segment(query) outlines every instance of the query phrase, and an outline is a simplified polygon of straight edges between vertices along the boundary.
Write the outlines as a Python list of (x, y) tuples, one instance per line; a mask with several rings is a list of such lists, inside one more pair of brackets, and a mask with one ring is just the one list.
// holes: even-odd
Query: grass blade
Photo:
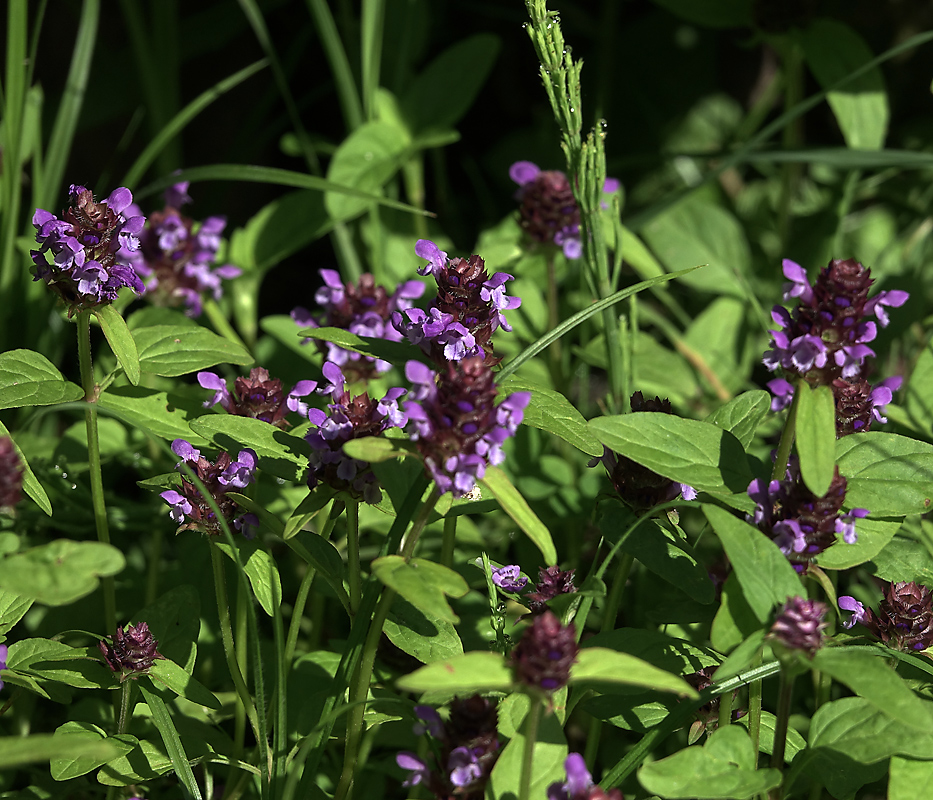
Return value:
[(347, 130), (352, 132), (363, 123), (363, 112), (355, 79), (335, 22), (330, 9), (325, 0), (305, 0), (308, 6), (333, 74)]
[(374, 118), (376, 93), (379, 87), (385, 5), (384, 0), (363, 0), (361, 17), (361, 65), (363, 110), (368, 121)]
[(182, 785), (186, 796), (198, 800), (202, 800), (201, 794), (185, 752), (181, 740), (163, 700), (156, 694), (148, 690), (143, 681), (139, 681), (138, 686), (150, 710), (153, 722), (160, 734), (173, 765), (174, 770)]

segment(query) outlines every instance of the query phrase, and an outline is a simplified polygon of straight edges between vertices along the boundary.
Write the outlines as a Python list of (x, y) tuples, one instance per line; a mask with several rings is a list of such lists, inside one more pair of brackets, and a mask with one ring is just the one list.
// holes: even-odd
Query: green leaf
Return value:
[(166, 377), (176, 377), (220, 364), (250, 365), (255, 361), (244, 347), (201, 327), (177, 327), (166, 325), (138, 328), (134, 334), (139, 353), (140, 368), (143, 372)]
[(70, 752), (66, 755), (56, 756), (50, 760), (51, 776), (55, 781), (62, 781), (81, 776), (117, 757), (124, 756), (133, 750), (138, 745), (138, 739), (127, 734), (108, 737), (103, 729), (90, 723), (73, 721), (59, 726), (53, 735), (53, 739), (61, 743), (65, 751), (69, 751), (69, 746), (77, 743), (98, 744), (105, 742), (111, 746), (101, 752), (93, 753)]
[(94, 313), (109, 344), (120, 365), (123, 369), (130, 383), (134, 386), (138, 385), (140, 378), (140, 370), (139, 357), (135, 340), (125, 321), (118, 311), (112, 305), (105, 305), (94, 309)]
[[(876, 66), (846, 84), (840, 89), (829, 91), (827, 99), (841, 130), (847, 146), (853, 149), (878, 150), (884, 145), (889, 117), (889, 107), (881, 70)], [(827, 90), (841, 79), (872, 61), (874, 56), (864, 39), (852, 28), (841, 22), (824, 18), (813, 21), (800, 37), (805, 59), (821, 87)]]
[[(715, 591), (707, 570), (699, 561), (690, 545), (667, 528), (657, 520), (647, 520), (625, 539), (621, 546), (623, 551), (632, 555), (647, 568), (700, 603), (709, 604), (715, 600)], [(603, 515), (599, 523), (600, 529), (609, 544), (614, 544), (620, 534), (629, 528), (637, 519), (633, 513), (616, 502), (602, 503)]]
[(195, 587), (190, 585), (179, 585), (169, 590), (155, 601), (138, 612), (133, 618), (137, 623), (145, 621), (159, 644), (159, 652), (168, 659), (179, 665), (188, 673), (192, 672), (196, 660), (198, 635), (200, 628), (200, 602), (199, 595)]
[(102, 758), (106, 761), (117, 756), (121, 745), (114, 741), (98, 738), (94, 740), (79, 738), (65, 740), (52, 734), (36, 734), (38, 735), (0, 737), (0, 769), (9, 770), (33, 763), (47, 761), (53, 759)]
[(930, 433), (933, 416), (933, 340), (931, 340), (919, 355), (915, 363), (906, 387), (902, 391), (906, 411), (919, 430)]
[(406, 342), (394, 342), (383, 339), (359, 336), (346, 330), (338, 328), (322, 327), (320, 328), (304, 328), (297, 332), (300, 336), (333, 343), (343, 348), (359, 354), (383, 360), (400, 367), (410, 360), (419, 360), (433, 366), (421, 349)]
[(108, 688), (113, 686), (115, 682), (112, 671), (101, 663), (98, 648), (74, 648), (57, 641), (42, 639), (22, 639), (10, 644), (7, 662), (8, 668), (44, 681), (51, 681), (78, 688)]
[(300, 334), (300, 329), (297, 323), (288, 315), (272, 315), (261, 318), (260, 323), (260, 328), (276, 340), (284, 345), (292, 352), (304, 359), (313, 363), (319, 367), (323, 360), (319, 348), (310, 343), (302, 344), (306, 336)]
[(702, 667), (715, 666), (720, 663), (721, 657), (708, 648), (702, 647), (658, 631), (630, 628), (620, 628), (614, 630), (595, 634), (584, 641), (583, 648), (594, 647), (608, 648), (614, 651), (626, 653), (660, 669), (669, 674), (689, 674)]
[(926, 787), (933, 785), (933, 761), (911, 760), (893, 756), (890, 763), (887, 800), (925, 800)]
[(396, 686), (403, 691), (424, 693), (429, 691), (450, 692), (465, 694), (479, 692), (507, 691), (513, 682), (512, 671), (507, 665), (503, 656), (497, 653), (477, 651), (465, 653), (461, 656), (429, 664), (397, 680)]
[(660, 413), (641, 412), (630, 414), (595, 418), (589, 422), (590, 431), (608, 448), (674, 481), (688, 484), (698, 490), (712, 493), (727, 494), (746, 491), (751, 478), (744, 450), (736, 437), (716, 425)]
[[(364, 124), (351, 133), (340, 145), (331, 160), (326, 176), (330, 182), (360, 190), (368, 194), (378, 194), (381, 189), (400, 168), (406, 158), (410, 142), (406, 133), (396, 125), (383, 121), (372, 121)], [(332, 221), (347, 220), (361, 213), (372, 204), (372, 200), (340, 194), (329, 194), (325, 196), (325, 207)]]
[(79, 400), (84, 397), (84, 391), (75, 384), (65, 381), (61, 373), (43, 356), (33, 351), (21, 349), (0, 353), (0, 409), (32, 406), (51, 405)]
[(311, 519), (332, 500), (335, 493), (333, 489), (325, 485), (319, 485), (306, 496), (297, 506), (286, 521), (282, 534), (282, 538), (287, 540), (298, 534)]
[(309, 447), (303, 438), (287, 433), (262, 420), (225, 414), (211, 414), (192, 421), (190, 427), (216, 447), (233, 454), (244, 448), (252, 448), (260, 459), (260, 468), (269, 474), (291, 481), (299, 481), (306, 467)]
[(52, 516), (52, 505), (44, 488), (29, 465), (21, 449), (10, 435), (8, 430), (4, 424), (0, 421), (0, 436), (6, 436), (10, 438), (18, 457), (22, 471), (22, 488), (26, 493), (48, 516)]
[(412, 132), (418, 133), (430, 129), (444, 129), (452, 127), (466, 114), (487, 78), (497, 57), (500, 46), (499, 38), (489, 33), (483, 33), (466, 38), (448, 48), (433, 60), (411, 83), (401, 100), (402, 109), (405, 120)]
[(618, 684), (643, 687), (693, 698), (699, 696), (695, 689), (678, 676), (654, 666), (629, 654), (601, 647), (584, 647), (578, 654), (577, 659), (571, 668), (570, 682), (574, 684), (581, 683)]
[(217, 710), (221, 710), (221, 704), (209, 690), (196, 680), (184, 669), (168, 659), (162, 659), (154, 662), (149, 674), (151, 680), (158, 684), (162, 684), (178, 695), (192, 702)]
[(933, 500), (933, 445), (895, 434), (869, 431), (858, 435), (843, 437), (836, 442), (836, 459), (840, 472), (847, 480), (846, 506), (867, 508), (873, 516), (899, 516), (930, 511)]
[(719, 682), (735, 676), (751, 666), (760, 657), (766, 634), (766, 630), (756, 630), (735, 649), (716, 671), (713, 676), (713, 680)]
[(412, 454), (414, 447), (408, 440), (390, 439), (379, 436), (370, 436), (347, 441), (343, 446), (343, 451), (352, 458), (371, 463), (379, 463)]
[(762, 390), (751, 390), (743, 393), (717, 409), (704, 420), (732, 433), (739, 441), (744, 448), (748, 449), (754, 438), (758, 426), (765, 417), (770, 409), (770, 394)]
[(896, 537), (874, 557), (875, 575), (883, 580), (890, 581), (910, 581), (933, 586), (933, 557), (925, 545), (918, 541), (901, 537)]
[(783, 603), (787, 598), (803, 594), (803, 588), (799, 577), (775, 543), (759, 530), (720, 507), (704, 503), (703, 511), (723, 545), (730, 562), (742, 587), (746, 600), (760, 622), (767, 621), (773, 607)]
[[(558, 714), (544, 714), (540, 720), (532, 752), (534, 766), (531, 776), (529, 797), (542, 799), (551, 783), (563, 783), (566, 779), (564, 766), (568, 750), (565, 735)], [(526, 743), (525, 732), (517, 730), (502, 750), (492, 770), (486, 790), (486, 797), (512, 800), (520, 796), (521, 767)]]
[(4, 637), (26, 613), (35, 601), (31, 598), (22, 597), (14, 593), (0, 589), (0, 637)]
[(857, 541), (851, 545), (839, 540), (825, 551), (816, 557), (815, 561), (821, 568), (839, 570), (851, 568), (875, 559), (886, 548), (902, 525), (901, 520), (893, 521), (879, 519), (863, 518), (856, 521)]
[(837, 647), (823, 649), (814, 654), (813, 667), (822, 671), (849, 687), (853, 692), (866, 700), (891, 718), (913, 729), (926, 732), (930, 730), (931, 718), (924, 704), (911, 690), (895, 671), (880, 658), (867, 652)]
[(66, 605), (93, 592), (99, 584), (99, 577), (108, 577), (118, 573), (125, 567), (125, 560), (121, 551), (111, 545), (98, 542), (59, 539), (7, 557), (0, 562), (0, 588), (49, 605)]
[(161, 741), (157, 744), (146, 739), (141, 739), (137, 749), (126, 755), (109, 761), (97, 773), (97, 781), (106, 786), (124, 786), (154, 779), (172, 769), (172, 763)]
[(486, 470), (484, 478), (478, 482), (494, 496), (506, 513), (512, 518), (539, 549), (546, 564), (553, 564), (557, 562), (557, 554), (549, 531), (533, 511), (502, 470), (497, 467), (489, 466)]
[[(774, 739), (777, 720), (774, 714), (763, 710), (761, 715), (760, 736), (759, 744), (761, 752), (769, 754), (773, 752)], [(794, 728), (788, 727), (786, 734), (784, 760), (786, 765), (791, 763), (797, 754), (806, 749), (806, 741)], [(745, 714), (736, 722), (747, 729), (749, 724), (749, 715)]]
[(812, 389), (806, 381), (799, 381), (796, 390), (799, 395), (796, 416), (796, 447), (799, 458), (801, 475), (806, 486), (816, 497), (823, 497), (828, 490), (834, 476), (836, 431), (835, 424), (835, 404), (832, 392), (828, 386), (822, 386)]
[(733, 798), (743, 800), (777, 787), (781, 782), (781, 773), (774, 769), (755, 770), (757, 757), (747, 731), (737, 725), (730, 725), (713, 731), (705, 745), (688, 747), (671, 756), (645, 765), (638, 771), (638, 779), (647, 791), (673, 800), (677, 798)]
[[(257, 542), (238, 538), (237, 545), (241, 563), (257, 601), (271, 618), (281, 606), (282, 592), (280, 575), (273, 559)], [(225, 543), (215, 543), (218, 548), (234, 561), (235, 559), (230, 545)]]
[(468, 587), (464, 579), (451, 569), (422, 558), (414, 558), (408, 561), (400, 556), (393, 555), (378, 558), (372, 562), (372, 571), (381, 582), (396, 592), (416, 608), (432, 618), (436, 617), (454, 624), (460, 620), (447, 603), (445, 596), (460, 597), (467, 593)]
[(762, 625), (746, 599), (737, 575), (733, 572), (727, 579), (722, 589), (721, 604), (712, 624), (710, 638), (712, 646), (721, 652), (728, 653), (761, 629)]
[(462, 642), (453, 624), (433, 614), (427, 615), (400, 596), (393, 603), (391, 613), (384, 626), (384, 633), (396, 647), (425, 664), (446, 660), (463, 654)]
[(178, 733), (164, 703), (160, 697), (147, 689), (142, 680), (138, 684), (141, 693), (150, 710), (153, 722), (159, 732), (171, 761), (175, 772), (185, 791), (185, 795), (196, 800), (201, 800), (200, 790), (193, 774)]
[(499, 383), (499, 387), (506, 395), (518, 391), (531, 391), (531, 399), (524, 412), (523, 423), (559, 437), (587, 455), (600, 457), (603, 453), (603, 447), (587, 427), (586, 420), (578, 410), (560, 393), (514, 377)]
[(204, 412), (200, 402), (191, 402), (182, 396), (144, 387), (121, 386), (110, 388), (100, 396), (98, 405), (132, 427), (139, 428), (156, 437), (171, 441), (177, 438), (184, 438), (196, 447), (205, 446), (206, 440), (192, 431), (187, 422)]

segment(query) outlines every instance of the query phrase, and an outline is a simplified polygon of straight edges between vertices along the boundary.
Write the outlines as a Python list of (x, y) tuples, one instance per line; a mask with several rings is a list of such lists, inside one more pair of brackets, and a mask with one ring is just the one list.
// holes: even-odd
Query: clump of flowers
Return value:
[(837, 412), (842, 401), (842, 420), (837, 423), (837, 436), (867, 430), (873, 420), (883, 421), (882, 410), (900, 381), (885, 381), (873, 389), (866, 385), (862, 376), (865, 359), (876, 354), (867, 344), (877, 337), (876, 323), (866, 318), (873, 314), (882, 326), (888, 325), (887, 307), (899, 307), (907, 301), (909, 294), (900, 290), (882, 291), (869, 300), (868, 293), (873, 282), (869, 269), (853, 259), (830, 261), (811, 286), (804, 268), (786, 258), (783, 263), (784, 276), (790, 281), (785, 287), (784, 302), (797, 298), (798, 304), (792, 312), (781, 306), (774, 306), (772, 317), (780, 329), (772, 332), (772, 346), (763, 359), (765, 366), (773, 372), (781, 371), (782, 375), (767, 384), (773, 394), (772, 409), (779, 410), (789, 405), (793, 397), (795, 378), (804, 378), (811, 386), (832, 385), (837, 402)]
[(434, 276), (439, 292), (426, 311), (416, 308), (393, 312), (391, 324), (410, 341), (420, 346), (439, 365), (477, 355), (485, 359), (490, 366), (497, 364), (491, 339), (492, 334), (499, 326), (508, 331), (512, 330), (503, 312), (520, 307), (521, 299), (506, 295), (505, 284), (514, 277), (499, 271), (489, 278), (483, 259), (478, 255), (450, 259), (435, 243), (428, 240), (418, 240), (415, 248), (416, 254), (430, 262), (418, 270), (419, 274)]
[[(610, 479), (621, 500), (636, 512), (641, 513), (658, 505), (675, 499), (681, 495), (686, 500), (694, 500), (698, 492), (691, 486), (675, 482), (662, 476), (626, 457), (605, 448), (603, 456), (592, 460), (588, 466), (593, 466), (601, 462), (607, 470)], [(673, 414), (670, 401), (656, 396), (652, 399), (645, 399), (641, 391), (637, 391), (629, 398), (632, 412), (651, 412)]]
[(346, 391), (344, 374), (336, 364), (328, 362), (323, 366), (323, 373), (329, 383), (317, 391), (323, 394), (331, 394), (332, 402), (328, 413), (319, 409), (310, 409), (307, 416), (313, 427), (304, 438), (311, 445), (309, 487), (313, 489), (320, 483), (324, 483), (339, 491), (344, 491), (368, 503), (378, 503), (381, 498), (381, 490), (369, 463), (352, 457), (343, 452), (343, 444), (352, 439), (379, 435), (389, 428), (405, 426), (407, 415), (398, 408), (398, 400), (406, 392), (400, 388), (391, 388), (381, 400), (375, 401), (366, 393), (353, 397)]
[(300, 399), (315, 391), (316, 382), (308, 380), (298, 382), (286, 396), (280, 379), (271, 379), (267, 370), (263, 368), (253, 368), (248, 378), (239, 377), (235, 379), (233, 393), (229, 390), (226, 381), (214, 373), (207, 371), (198, 372), (197, 378), (200, 385), (215, 392), (214, 396), (203, 404), (208, 408), (218, 404), (230, 414), (259, 419), (280, 428), (287, 427), (286, 414), (290, 411), (308, 416), (308, 405)]
[[(314, 299), (323, 311), (313, 312), (303, 307), (296, 307), (291, 313), (292, 319), (302, 328), (332, 327), (346, 330), (357, 335), (397, 342), (404, 337), (390, 322), (393, 314), (411, 308), (413, 300), (420, 298), (424, 291), (424, 284), (418, 281), (405, 281), (390, 295), (384, 287), (376, 285), (372, 275), (364, 273), (356, 283), (344, 283), (337, 271), (322, 268), (319, 272), (325, 284), (316, 293)], [(391, 365), (386, 361), (347, 350), (333, 343), (320, 341), (317, 345), (324, 350), (326, 360), (338, 365), (351, 383), (364, 380), (389, 370)], [(305, 344), (312, 340), (306, 338)]]
[(156, 305), (172, 307), (185, 307), (185, 313), (193, 318), (201, 315), (204, 295), (211, 295), (215, 300), (220, 298), (222, 291), (221, 280), (238, 277), (242, 272), (238, 267), (231, 265), (214, 266), (227, 220), (222, 216), (210, 216), (199, 224), (181, 213), (180, 208), (192, 201), (187, 192), (189, 182), (179, 182), (165, 191), (166, 204), (163, 210), (150, 213), (147, 227), (140, 233), (140, 248), (129, 256), (133, 266), (145, 285), (148, 299)]
[(795, 651), (810, 657), (823, 646), (825, 639), (825, 630), (829, 626), (825, 618), (829, 607), (823, 602), (798, 597), (789, 598), (776, 616), (769, 634), (772, 645), (777, 645), (787, 651)]
[(528, 578), (521, 574), (521, 569), (519, 565), (507, 565), (490, 570), (493, 583), (503, 591), (509, 593), (517, 593), (522, 591), (528, 584)]
[(0, 441), (0, 508), (9, 509), (16, 505), (21, 497), (23, 467), (12, 441), (9, 437), (2, 437)]
[(69, 205), (60, 218), (42, 209), (37, 209), (32, 220), (40, 248), (31, 252), (35, 268), (35, 280), (42, 280), (59, 295), (68, 307), (68, 315), (114, 302), (120, 288), (129, 287), (138, 295), (145, 291), (132, 265), (132, 259), (140, 244), (138, 237), (145, 223), (145, 217), (133, 213), (131, 190), (122, 187), (113, 191), (106, 200), (96, 202), (91, 191), (82, 186), (72, 185), (69, 189)]
[(563, 594), (573, 593), (577, 590), (574, 583), (574, 569), (562, 570), (556, 565), (545, 567), (540, 567), (537, 584), (534, 591), (525, 596), (525, 602), (532, 615), (539, 615), (548, 610), (547, 602), (556, 597)]
[(410, 360), (406, 366), (406, 376), (415, 386), (404, 406), (409, 422), (408, 432), (423, 457), (426, 469), (441, 493), (451, 492), (458, 498), (470, 493), (478, 480), (484, 476), (487, 465), (498, 465), (504, 460), (503, 443), (516, 432), (530, 398), (530, 392), (518, 392), (510, 395), (497, 406), (495, 402), (497, 390), (490, 367), (481, 357), (475, 356), (460, 361), (450, 362), (437, 374), (420, 362)]
[(573, 623), (563, 626), (554, 612), (546, 611), (535, 618), (511, 652), (511, 663), (519, 682), (527, 687), (550, 693), (564, 687), (569, 680), (571, 666), (575, 661), (579, 650)]
[[(258, 517), (251, 513), (241, 514), (236, 502), (227, 496), (227, 492), (243, 489), (253, 481), (257, 462), (256, 452), (248, 448), (240, 451), (235, 462), (227, 452), (222, 452), (215, 462), (210, 462), (186, 440), (177, 439), (172, 442), (171, 448), (182, 460), (177, 467), (186, 462), (195, 473), (219, 509), (221, 518), (250, 539), (259, 523)], [(194, 483), (182, 473), (181, 490), (167, 490), (160, 495), (170, 507), (169, 516), (179, 525), (178, 532), (189, 529), (198, 530), (209, 535), (222, 535), (223, 531), (221, 523), (208, 502)]]
[(801, 478), (796, 460), (792, 460), (784, 479), (767, 482), (756, 478), (749, 484), (748, 494), (756, 503), (756, 509), (748, 519), (772, 538), (798, 572), (804, 572), (810, 561), (837, 541), (837, 533), (847, 545), (857, 542), (855, 520), (869, 515), (866, 509), (855, 508), (843, 514), (842, 507), (845, 500), (847, 483), (836, 467), (830, 487), (824, 496), (816, 497), (806, 486)]
[(563, 783), (559, 782), (552, 783), (547, 790), (547, 800), (623, 800), (623, 795), (620, 789), (616, 788), (611, 789), (607, 792), (594, 783), (582, 755), (578, 753), (570, 753), (564, 763), (566, 779)]
[(497, 712), (495, 704), (478, 695), (464, 699), (456, 698), (451, 702), (449, 719), (445, 722), (434, 708), (424, 705), (416, 706), (415, 711), (420, 721), (415, 727), (415, 735), (430, 734), (433, 753), (433, 767), (410, 751), (401, 751), (396, 758), (396, 764), (410, 773), (403, 785), (407, 787), (423, 784), (437, 798), (444, 800), (453, 797), (475, 800), (482, 798), (486, 784), (500, 751), (497, 733)]
[(113, 672), (118, 673), (122, 682), (128, 679), (135, 679), (148, 673), (155, 660), (165, 659), (158, 651), (158, 643), (145, 622), (134, 625), (129, 625), (126, 629), (117, 627), (111, 641), (101, 640), (98, 646), (107, 664)]
[(843, 626), (850, 629), (856, 623), (863, 625), (877, 638), (893, 649), (904, 651), (922, 651), (933, 645), (933, 594), (929, 588), (913, 582), (894, 582), (887, 585), (877, 613), (868, 608), (850, 596), (839, 597), (838, 602), (840, 608), (854, 613)]
[[(517, 198), (520, 202), (520, 225), (534, 241), (554, 245), (561, 248), (566, 258), (574, 260), (582, 256), (582, 243), (580, 237), (580, 212), (567, 177), (562, 171), (544, 171), (530, 161), (519, 161), (510, 166), (509, 176), (519, 187)], [(610, 193), (618, 191), (620, 185), (617, 179), (607, 178), (604, 185), (603, 192)]]

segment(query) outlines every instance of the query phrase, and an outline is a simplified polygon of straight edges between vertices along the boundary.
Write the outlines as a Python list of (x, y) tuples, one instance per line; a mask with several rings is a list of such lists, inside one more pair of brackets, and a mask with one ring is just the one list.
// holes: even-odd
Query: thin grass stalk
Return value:
[(357, 129), (363, 122), (363, 112), (359, 93), (350, 63), (330, 8), (325, 0), (305, 0), (312, 17), (333, 75), (346, 127), (349, 132)]
[(380, 80), (380, 70), (382, 54), (385, 0), (363, 0), (361, 14), (361, 63), (362, 105), (365, 119), (370, 120), (375, 119), (375, 100)]

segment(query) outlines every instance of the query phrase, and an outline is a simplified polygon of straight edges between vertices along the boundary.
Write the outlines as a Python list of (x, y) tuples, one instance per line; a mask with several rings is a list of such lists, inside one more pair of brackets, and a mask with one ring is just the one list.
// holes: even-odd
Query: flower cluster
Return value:
[(155, 661), (164, 658), (158, 651), (158, 643), (150, 631), (146, 622), (140, 622), (137, 626), (130, 625), (125, 630), (121, 627), (117, 627), (111, 641), (101, 640), (98, 646), (112, 672), (119, 673), (121, 682), (127, 679), (135, 679), (147, 673)]
[(515, 392), (495, 406), (497, 390), (490, 367), (481, 357), (476, 356), (449, 363), (437, 375), (421, 362), (409, 361), (406, 366), (406, 376), (415, 385), (404, 405), (409, 421), (409, 434), (423, 456), (426, 469), (441, 493), (452, 492), (457, 498), (468, 494), (484, 475), (487, 465), (498, 465), (504, 460), (503, 443), (516, 432), (530, 398), (530, 392)]
[[(364, 273), (356, 283), (344, 284), (339, 274), (335, 270), (323, 269), (319, 271), (324, 284), (315, 294), (315, 300), (324, 313), (312, 312), (303, 307), (296, 307), (291, 313), (292, 319), (303, 328), (329, 327), (340, 328), (361, 336), (401, 342), (402, 334), (389, 322), (393, 314), (412, 308), (412, 301), (421, 297), (425, 287), (420, 281), (404, 281), (391, 296), (384, 287), (376, 285), (372, 275)], [(317, 342), (325, 353), (326, 360), (338, 365), (351, 383), (370, 379), (373, 375), (388, 371), (392, 365), (383, 360), (355, 353), (330, 342)]]
[(528, 687), (548, 693), (555, 691), (566, 685), (569, 680), (571, 666), (575, 662), (579, 648), (573, 623), (563, 626), (554, 612), (546, 611), (535, 617), (511, 653), (511, 662), (519, 682)]
[[(602, 457), (595, 458), (589, 463), (591, 467), (601, 462), (606, 469), (613, 485), (621, 500), (636, 512), (641, 513), (658, 505), (675, 499), (680, 496), (687, 500), (694, 500), (698, 493), (691, 486), (675, 482), (662, 476), (626, 457), (605, 448)], [(656, 396), (652, 399), (645, 399), (641, 391), (637, 391), (630, 397), (630, 405), (633, 412), (652, 412), (673, 414), (670, 401)]]
[(933, 645), (933, 594), (929, 588), (912, 582), (895, 582), (887, 585), (877, 614), (850, 596), (839, 597), (838, 604), (841, 609), (854, 612), (844, 626), (849, 629), (857, 622), (867, 628), (872, 634), (891, 648), (903, 651), (922, 651)]
[(410, 773), (403, 786), (409, 787), (422, 784), (438, 798), (444, 800), (455, 796), (464, 800), (479, 800), (483, 795), (486, 783), (499, 755), (496, 707), (488, 700), (478, 695), (464, 699), (456, 698), (451, 702), (449, 718), (445, 723), (435, 709), (424, 705), (416, 706), (415, 710), (420, 721), (415, 727), (416, 736), (426, 732), (431, 736), (434, 753), (434, 769), (412, 752), (402, 751), (396, 757), (397, 765)]
[(418, 270), (419, 274), (434, 276), (438, 286), (438, 294), (426, 311), (415, 308), (393, 312), (392, 323), (409, 341), (420, 346), (439, 365), (477, 355), (483, 357), (491, 367), (498, 362), (493, 353), (492, 334), (498, 327), (512, 331), (503, 312), (520, 307), (521, 299), (506, 295), (505, 284), (514, 277), (498, 271), (490, 278), (485, 268), (485, 261), (479, 256), (448, 259), (447, 254), (429, 239), (416, 242), (415, 253), (430, 262)]
[(186, 315), (196, 317), (201, 315), (203, 297), (209, 293), (216, 301), (222, 294), (221, 279), (231, 279), (239, 276), (242, 270), (232, 265), (214, 266), (226, 221), (223, 216), (210, 216), (198, 225), (191, 218), (182, 215), (179, 209), (192, 200), (187, 194), (188, 182), (179, 182), (165, 191), (166, 207), (149, 215), (148, 224), (140, 235), (140, 249), (130, 255), (131, 263), (146, 286), (147, 297), (155, 304), (172, 307), (185, 306)]
[(307, 414), (313, 428), (304, 437), (311, 446), (309, 487), (313, 489), (320, 483), (324, 483), (339, 491), (344, 491), (368, 503), (378, 503), (381, 498), (381, 490), (369, 463), (351, 457), (343, 452), (343, 444), (352, 439), (378, 435), (389, 428), (405, 426), (407, 415), (398, 408), (398, 401), (405, 391), (400, 388), (391, 388), (380, 401), (371, 400), (366, 392), (353, 398), (345, 389), (345, 378), (339, 366), (329, 362), (322, 369), (328, 384), (317, 390), (323, 394), (330, 394), (333, 402), (328, 406), (329, 414), (319, 409), (310, 409)]
[[(182, 459), (177, 468), (184, 462), (193, 470), (219, 509), (222, 518), (250, 539), (259, 523), (258, 518), (252, 513), (240, 514), (237, 504), (227, 496), (227, 492), (243, 489), (253, 481), (257, 462), (256, 453), (250, 449), (241, 450), (235, 462), (228, 453), (222, 452), (214, 463), (205, 458), (187, 440), (175, 439), (171, 446), (174, 453)], [(209, 503), (196, 486), (183, 473), (181, 483), (181, 491), (167, 490), (160, 495), (170, 507), (170, 517), (179, 525), (178, 532), (188, 529), (199, 530), (209, 535), (222, 535), (222, 526)]]
[(809, 657), (822, 647), (825, 639), (825, 631), (828, 626), (826, 619), (828, 608), (826, 604), (819, 601), (805, 599), (799, 596), (789, 598), (777, 614), (769, 634), (772, 644), (776, 644), (785, 649), (802, 653)]
[(215, 373), (204, 371), (198, 373), (197, 378), (200, 385), (215, 392), (214, 397), (204, 403), (205, 408), (220, 404), (229, 414), (259, 419), (280, 428), (288, 426), (284, 416), (290, 411), (307, 416), (309, 408), (301, 399), (314, 391), (317, 383), (308, 380), (300, 381), (286, 396), (280, 379), (270, 379), (268, 371), (263, 368), (253, 368), (248, 378), (239, 377), (235, 379), (233, 393), (229, 390), (226, 382)]
[(621, 790), (615, 787), (607, 792), (594, 783), (585, 763), (583, 756), (578, 753), (570, 753), (567, 757), (564, 765), (566, 776), (566, 781), (552, 783), (547, 790), (547, 800), (624, 800)]
[(69, 315), (113, 302), (121, 288), (128, 287), (138, 294), (144, 293), (144, 287), (133, 268), (131, 260), (140, 245), (138, 237), (145, 223), (145, 218), (132, 212), (132, 195), (130, 190), (122, 187), (113, 191), (106, 200), (96, 202), (91, 191), (82, 186), (72, 185), (69, 189), (70, 204), (60, 219), (44, 209), (37, 209), (32, 219), (40, 249), (30, 252), (35, 265), (35, 280), (41, 279), (65, 301)]
[(901, 290), (882, 291), (869, 300), (868, 293), (873, 282), (869, 269), (852, 259), (830, 261), (811, 286), (804, 269), (794, 262), (784, 259), (783, 272), (790, 282), (785, 287), (784, 302), (797, 298), (798, 303), (792, 313), (782, 306), (774, 306), (772, 317), (781, 329), (772, 332), (772, 347), (764, 356), (764, 364), (771, 371), (781, 370), (784, 375), (767, 383), (773, 394), (772, 409), (779, 410), (789, 405), (794, 393), (794, 378), (803, 378), (812, 386), (826, 385), (832, 387), (837, 406), (837, 436), (867, 430), (873, 420), (884, 422), (882, 411), (900, 384), (900, 378), (888, 379), (872, 389), (864, 378), (864, 362), (875, 353), (867, 344), (877, 337), (877, 325), (866, 317), (873, 314), (882, 326), (888, 325), (887, 307), (899, 307), (907, 301), (909, 294)]
[(843, 542), (851, 544), (858, 540), (854, 520), (866, 517), (869, 511), (857, 507), (844, 514), (841, 510), (845, 499), (847, 483), (836, 467), (830, 487), (823, 497), (816, 497), (805, 485), (801, 478), (796, 460), (792, 460), (784, 479), (767, 482), (755, 478), (749, 485), (748, 494), (756, 503), (756, 509), (748, 519), (772, 538), (798, 572), (804, 572), (808, 563), (836, 541), (837, 533), (842, 536)]
[(540, 566), (537, 584), (534, 591), (525, 596), (525, 602), (533, 616), (547, 611), (547, 602), (560, 595), (576, 592), (574, 577), (575, 569), (561, 570), (556, 564), (545, 568)]
[(0, 508), (11, 508), (19, 502), (21, 494), (23, 467), (11, 438), (3, 436), (0, 440)]

